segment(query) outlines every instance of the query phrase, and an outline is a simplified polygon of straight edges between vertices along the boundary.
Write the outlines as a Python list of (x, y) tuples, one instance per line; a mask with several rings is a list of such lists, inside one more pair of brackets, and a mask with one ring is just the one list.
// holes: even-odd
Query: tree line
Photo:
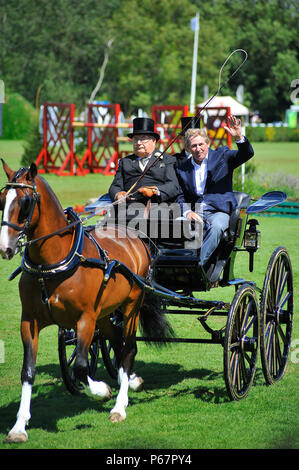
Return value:
[[(136, 113), (138, 107), (148, 111), (153, 104), (189, 104), (192, 68), (194, 32), (190, 29), (190, 20), (199, 11), (200, 19), (196, 102), (202, 102), (204, 85), (209, 85), (209, 96), (217, 90), (219, 68), (229, 53), (238, 48), (248, 51), (248, 59), (245, 65), (220, 94), (234, 96), (239, 85), (244, 85), (244, 104), (259, 112), (264, 121), (280, 120), (291, 103), (291, 81), (299, 77), (298, 0), (86, 0), (78, 1), (72, 0), (0, 0), (0, 79), (4, 80), (7, 91), (18, 92), (34, 105), (43, 101), (74, 102), (77, 108), (84, 108), (98, 82), (102, 71), (101, 86), (94, 99), (120, 103), (125, 115)], [(224, 81), (240, 62), (240, 58), (235, 55), (224, 71)]]

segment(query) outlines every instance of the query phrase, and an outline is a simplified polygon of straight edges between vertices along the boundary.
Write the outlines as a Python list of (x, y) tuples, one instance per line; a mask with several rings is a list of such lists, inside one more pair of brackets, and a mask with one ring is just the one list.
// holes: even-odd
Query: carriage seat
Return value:
[[(204, 290), (205, 281), (204, 280), (198, 266), (200, 254), (200, 249), (191, 249), (185, 247), (184, 240), (174, 243), (172, 247), (166, 242), (160, 241), (160, 251), (155, 261), (156, 275), (161, 283), (166, 283), (173, 289), (178, 288), (181, 283), (181, 287), (193, 286)], [(212, 283), (218, 281), (230, 257), (232, 251), (245, 226), (246, 214), (241, 215), (241, 210), (247, 208), (250, 204), (251, 200), (251, 196), (242, 192), (234, 192), (237, 201), (237, 205), (230, 216), (229, 225), (228, 229), (224, 232), (223, 237), (217, 248), (204, 268), (207, 279)]]
[(251, 200), (251, 196), (247, 193), (234, 191), (234, 195), (237, 201), (237, 205), (230, 215), (229, 226), (227, 230), (225, 232), (223, 237), (225, 241), (229, 243), (234, 241), (237, 232), (238, 226), (238, 221), (240, 217), (240, 213), (241, 209), (246, 209), (250, 204)]
[[(237, 201), (237, 205), (230, 215), (229, 225), (228, 229), (224, 232), (223, 237), (218, 246), (205, 267), (207, 276), (211, 282), (215, 282), (219, 279), (221, 274), (226, 266), (233, 248), (237, 245), (237, 240), (245, 228), (246, 218), (246, 214), (243, 221), (241, 215), (241, 210), (247, 208), (250, 204), (251, 200), (251, 196), (243, 192), (234, 192)], [(241, 238), (239, 242), (242, 242)]]
[[(250, 204), (251, 200), (251, 196), (247, 193), (234, 191), (234, 195), (237, 201), (237, 205), (232, 212), (230, 216), (228, 229), (224, 232), (223, 237), (223, 241), (228, 244), (233, 244), (235, 240), (240, 228), (241, 228), (239, 223), (240, 215), (242, 209), (246, 209)], [(179, 240), (170, 240), (172, 241), (164, 240), (158, 240), (163, 246), (164, 244), (169, 248), (176, 249), (183, 248), (186, 241), (188, 241), (188, 238), (181, 237), (183, 238)], [(170, 244), (171, 244), (172, 242), (172, 248)]]

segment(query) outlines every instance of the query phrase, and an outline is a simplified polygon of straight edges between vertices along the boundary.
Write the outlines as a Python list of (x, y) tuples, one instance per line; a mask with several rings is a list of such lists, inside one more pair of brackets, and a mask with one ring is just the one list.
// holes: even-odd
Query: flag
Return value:
[(5, 103), (5, 88), (4, 81), (2, 80), (0, 80), (0, 103)]
[(190, 20), (190, 27), (192, 31), (198, 31), (199, 29), (199, 14), (198, 14)]

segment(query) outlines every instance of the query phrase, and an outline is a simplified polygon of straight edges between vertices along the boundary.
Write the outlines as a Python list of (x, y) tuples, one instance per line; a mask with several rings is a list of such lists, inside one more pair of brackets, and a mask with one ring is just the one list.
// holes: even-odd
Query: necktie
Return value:
[(150, 158), (150, 155), (149, 157), (143, 158), (139, 160), (139, 165), (141, 170), (144, 171), (145, 168)]

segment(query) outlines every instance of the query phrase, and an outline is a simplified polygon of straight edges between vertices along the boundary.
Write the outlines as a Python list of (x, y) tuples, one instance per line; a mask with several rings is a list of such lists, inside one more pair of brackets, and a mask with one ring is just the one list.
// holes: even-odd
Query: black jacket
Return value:
[[(164, 154), (157, 162), (142, 178), (135, 187), (133, 191), (134, 192), (143, 186), (156, 186), (160, 192), (160, 196), (151, 198), (154, 202), (170, 202), (175, 200), (180, 191), (178, 182), (174, 167), (175, 160), (171, 155)], [(132, 186), (136, 182), (143, 172), (140, 168), (138, 158), (134, 153), (119, 160), (119, 165), (113, 181), (109, 190), (109, 194), (112, 201), (114, 201), (116, 194), (120, 191), (128, 191)], [(149, 161), (146, 168), (162, 153), (155, 151)], [(139, 194), (138, 201), (144, 202), (145, 199)]]

